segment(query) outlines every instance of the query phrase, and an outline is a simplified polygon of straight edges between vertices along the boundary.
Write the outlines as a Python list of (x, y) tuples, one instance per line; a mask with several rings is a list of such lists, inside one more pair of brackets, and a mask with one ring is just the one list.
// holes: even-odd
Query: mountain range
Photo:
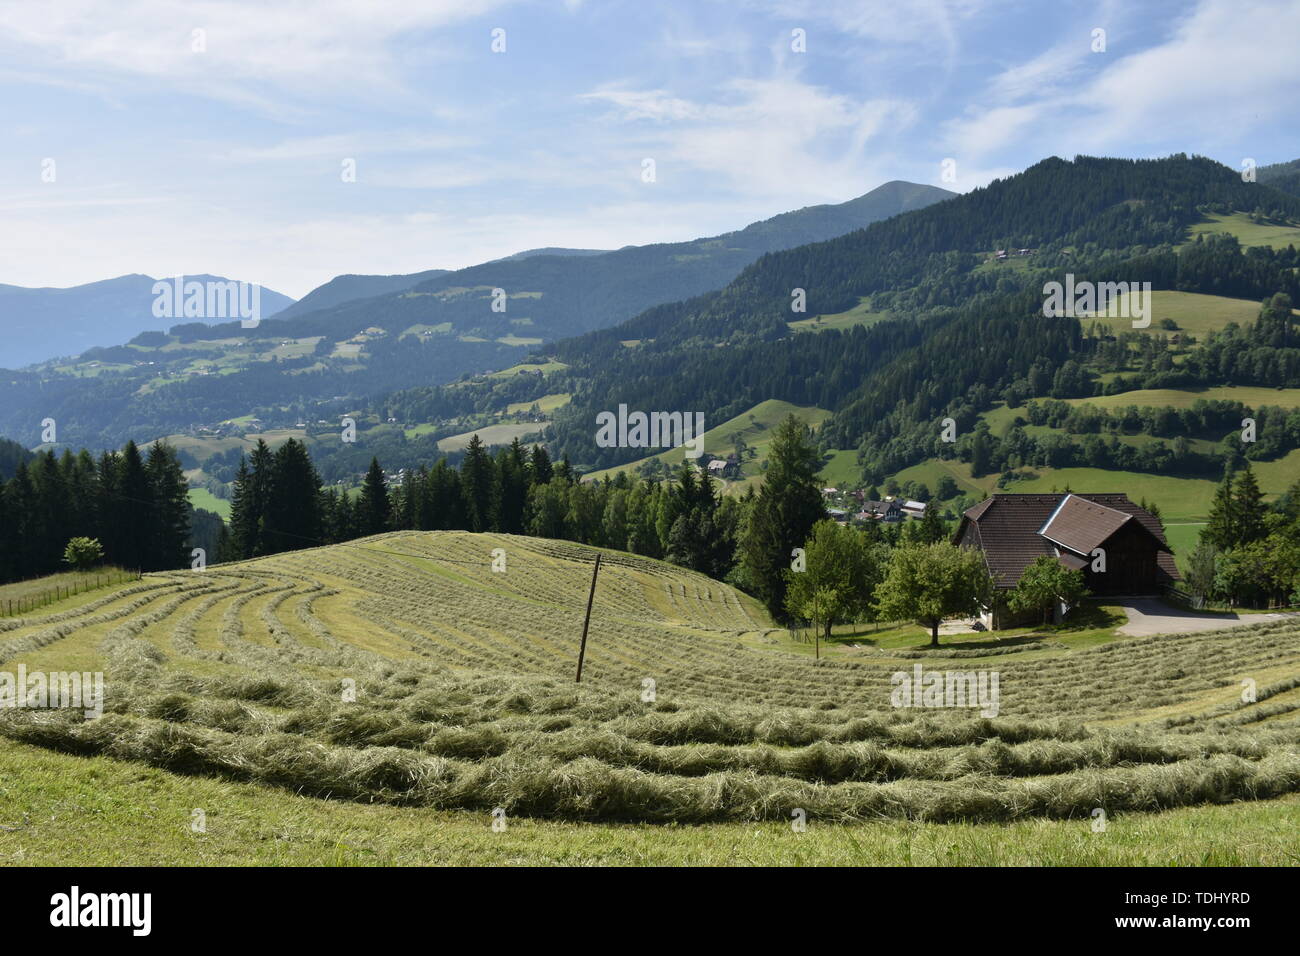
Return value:
[[(182, 322), (162, 334), (83, 352), (75, 368), (57, 368), (51, 363), (18, 370), (0, 380), (0, 433), (24, 438), (47, 415), (65, 423), (65, 440), (110, 447), (129, 437), (142, 438), (292, 405), (291, 418), (307, 414), (308, 406), (326, 399), (358, 404), (393, 388), (452, 381), (468, 373), (507, 366), (536, 346), (621, 322), (653, 306), (719, 288), (764, 254), (832, 237), (954, 196), (936, 187), (894, 181), (843, 204), (814, 206), (782, 214), (727, 234), (690, 241), (610, 250), (538, 249), (464, 269), (391, 276), (340, 275), (251, 330), (232, 322), (201, 328)], [(158, 325), (151, 317), (123, 332), (117, 342)], [(60, 321), (90, 323), (95, 320), (83, 313)], [(61, 344), (45, 355), (76, 351)]]
[[(142, 274), (132, 274), (66, 288), (33, 288), (0, 284), (0, 325), (6, 332), (0, 351), (0, 368), (18, 368), (57, 357), (77, 355), (92, 347), (122, 344), (143, 331), (157, 327), (159, 320), (153, 316), (154, 284), (160, 280)], [(293, 303), (293, 299), (264, 287), (260, 290), (262, 317), (275, 315)], [(184, 277), (204, 283), (232, 281), (222, 277), (204, 274)]]

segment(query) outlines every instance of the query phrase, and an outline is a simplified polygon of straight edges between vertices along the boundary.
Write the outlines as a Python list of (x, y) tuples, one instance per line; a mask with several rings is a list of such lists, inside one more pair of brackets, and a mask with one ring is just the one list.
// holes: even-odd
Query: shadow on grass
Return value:
[[(940, 641), (940, 647), (968, 650), (989, 649), (1011, 647), (1042, 642), (1046, 635), (1038, 634), (1028, 634), (1007, 637), (968, 641), (964, 640), (958, 640)], [(912, 646), (908, 650), (921, 650), (931, 648), (928, 639), (925, 643)]]

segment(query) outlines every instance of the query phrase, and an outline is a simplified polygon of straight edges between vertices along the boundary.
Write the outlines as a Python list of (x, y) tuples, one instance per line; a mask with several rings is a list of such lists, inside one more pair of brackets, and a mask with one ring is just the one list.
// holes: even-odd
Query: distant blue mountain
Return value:
[[(141, 274), (133, 274), (67, 288), (32, 288), (0, 284), (0, 367), (14, 369), (64, 356), (77, 355), (91, 347), (118, 345), (145, 331), (162, 330), (197, 319), (155, 317), (153, 311), (155, 278)], [(261, 288), (261, 318), (276, 315), (295, 301), (266, 287)], [(184, 277), (201, 282), (231, 280), (204, 274)]]

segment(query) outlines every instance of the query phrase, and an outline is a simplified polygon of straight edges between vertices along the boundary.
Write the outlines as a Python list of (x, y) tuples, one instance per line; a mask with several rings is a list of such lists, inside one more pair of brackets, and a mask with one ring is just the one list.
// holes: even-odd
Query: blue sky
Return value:
[[(1153, 156), (1179, 151), (1209, 155), (1236, 167), (1248, 156), (1261, 164), (1299, 158), (1300, 5), (1291, 0), (1204, 0), (1198, 3), (813, 0), (648, 2), (644, 0), (436, 0), (163, 2), (159, 0), (57, 0), (0, 5), (0, 283), (65, 286), (132, 272), (225, 274), (299, 296), (338, 273), (394, 273), (463, 266), (537, 246), (614, 247), (716, 234), (804, 204), (845, 201), (893, 178), (970, 189), (1054, 154)], [(946, 158), (955, 159), (956, 183), (940, 181)], [(805, 31), (806, 52), (792, 50), (793, 30)], [(491, 51), (496, 28), (505, 30), (505, 52)], [(346, 159), (356, 162), (355, 183), (340, 176)], [(1095, 29), (1105, 29), (1105, 52), (1093, 52)], [(641, 178), (646, 158), (655, 160), (655, 182)], [(46, 159), (53, 159), (54, 182), (41, 179)]]

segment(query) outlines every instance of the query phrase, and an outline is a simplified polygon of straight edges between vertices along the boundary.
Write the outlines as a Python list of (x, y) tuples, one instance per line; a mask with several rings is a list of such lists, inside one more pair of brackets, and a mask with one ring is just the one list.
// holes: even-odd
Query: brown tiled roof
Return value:
[(1090, 563), (1084, 558), (1077, 555), (1066, 552), (1058, 556), (1058, 561), (1064, 566), (1072, 570), (1081, 570)]
[[(981, 549), (997, 587), (1013, 588), (1026, 568), (1039, 556), (1054, 556), (1057, 549), (1041, 532), (1067, 498), (1080, 499), (1078, 504), (1070, 503), (1064, 522), (1053, 521), (1053, 534), (1064, 547), (1085, 555), (1131, 519), (1139, 523), (1159, 541), (1158, 563), (1161, 577), (1170, 582), (1181, 579), (1158, 521), (1152, 514), (1134, 504), (1123, 493), (1072, 495), (1056, 494), (1010, 494), (994, 495), (965, 512), (957, 533), (958, 539), (964, 535)], [(1094, 538), (1097, 543), (1082, 547)]]
[(1074, 494), (1067, 494), (1038, 533), (1051, 541), (1081, 555), (1088, 555), (1128, 521), (1133, 520), (1132, 515)]

